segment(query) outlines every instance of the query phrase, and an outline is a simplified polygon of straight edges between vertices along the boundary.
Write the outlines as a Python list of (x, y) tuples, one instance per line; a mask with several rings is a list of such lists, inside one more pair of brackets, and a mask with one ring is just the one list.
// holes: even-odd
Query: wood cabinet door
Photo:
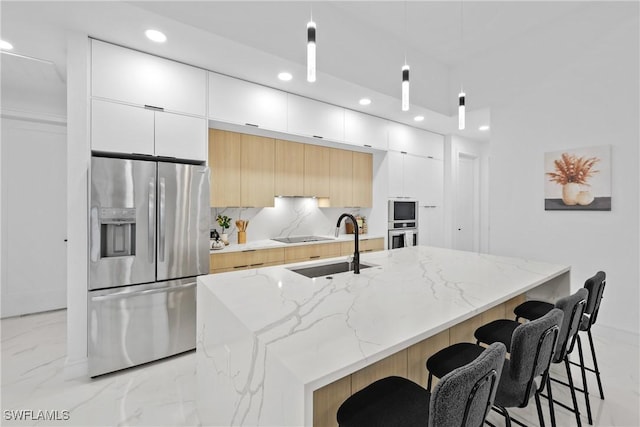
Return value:
[(304, 144), (282, 140), (275, 140), (275, 195), (280, 196), (304, 196)]
[(329, 197), (331, 207), (349, 207), (354, 206), (353, 201), (353, 152), (350, 151), (332, 148), (330, 152), (330, 174), (329, 178), (330, 184), (330, 193)]
[(330, 197), (330, 182), (329, 175), (330, 171), (331, 149), (326, 147), (304, 144), (304, 196), (311, 197)]
[(372, 182), (373, 178), (373, 155), (368, 153), (353, 152), (353, 168), (352, 179), (353, 183), (352, 194), (352, 206), (359, 207), (372, 207), (373, 201), (373, 186)]
[(181, 159), (185, 159), (206, 161), (207, 145), (207, 119), (162, 112), (155, 112), (155, 113), (155, 153), (159, 156), (173, 157)]
[(275, 139), (245, 134), (241, 134), (241, 142), (242, 146), (241, 153), (241, 207), (274, 207), (275, 190), (274, 186), (275, 178)]
[(211, 179), (210, 190), (211, 192), (210, 203), (212, 207), (236, 207), (241, 206), (240, 202), (241, 186), (241, 134), (213, 129), (209, 129), (209, 142), (208, 163), (211, 170)]
[(131, 154), (132, 153), (150, 155), (154, 155), (154, 111), (147, 109), (111, 102), (99, 100), (92, 100), (91, 125), (91, 150)]

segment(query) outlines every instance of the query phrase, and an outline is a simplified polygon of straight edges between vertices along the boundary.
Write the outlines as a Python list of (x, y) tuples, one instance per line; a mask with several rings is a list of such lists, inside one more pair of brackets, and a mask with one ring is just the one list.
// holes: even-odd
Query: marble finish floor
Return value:
[[(51, 312), (1, 320), (1, 426), (200, 426), (196, 404), (196, 380), (195, 353), (191, 352), (161, 361), (93, 379), (65, 380), (64, 367), (66, 347), (66, 310)], [(640, 426), (640, 361), (638, 335), (596, 326), (593, 331), (601, 369), (606, 400), (599, 400), (595, 378), (590, 373), (587, 377), (595, 426)], [(509, 410), (512, 415), (530, 425), (538, 425), (533, 398), (527, 408)], [(577, 424), (573, 414), (556, 406), (556, 414), (559, 426), (573, 426)], [(554, 396), (565, 402), (570, 402), (569, 394), (562, 385), (553, 388)], [(57, 417), (58, 421), (38, 420), (39, 411), (47, 411)], [(579, 394), (578, 399), (582, 413), (582, 424), (587, 426), (583, 396)], [(566, 378), (563, 365), (554, 366), (554, 376)], [(504, 425), (503, 419), (493, 412), (489, 419), (498, 426)], [(15, 420), (16, 415), (28, 415), (22, 410), (31, 410), (31, 420)], [(577, 384), (581, 383), (578, 369), (574, 374)], [(588, 342), (585, 335), (583, 343), (588, 354)], [(543, 406), (549, 424), (546, 401)]]

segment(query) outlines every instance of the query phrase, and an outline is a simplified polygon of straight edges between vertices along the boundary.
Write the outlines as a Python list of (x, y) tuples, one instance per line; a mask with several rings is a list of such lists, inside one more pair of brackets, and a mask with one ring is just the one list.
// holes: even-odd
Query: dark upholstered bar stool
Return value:
[[(561, 402), (553, 400), (550, 386), (548, 390), (551, 409), (554, 402), (575, 413), (578, 426), (582, 426), (576, 396), (576, 388), (573, 382), (568, 356), (572, 351), (586, 304), (588, 292), (585, 288), (581, 288), (573, 294), (558, 300), (553, 310), (560, 309), (564, 314), (556, 349), (552, 363), (565, 363), (568, 379), (568, 384), (549, 376), (549, 380), (568, 386), (571, 392), (573, 407), (568, 406)], [(510, 343), (512, 339), (507, 333), (510, 328), (516, 329), (523, 325), (516, 321), (503, 319), (494, 321), (477, 329), (474, 334), (479, 343), (490, 344), (496, 342)], [(591, 424), (591, 412), (588, 397), (586, 399), (588, 418)], [(555, 416), (552, 410), (552, 424), (555, 425)], [(585, 380), (584, 387), (586, 397), (588, 394)]]
[[(519, 325), (513, 332), (513, 336), (510, 341), (510, 359), (505, 360), (493, 407), (505, 417), (506, 426), (511, 426), (512, 420), (506, 408), (515, 407), (523, 408), (527, 406), (532, 395), (535, 399), (540, 425), (544, 427), (544, 419), (540, 402), (540, 394), (549, 383), (548, 370), (556, 348), (560, 329), (564, 314), (560, 309), (554, 309), (542, 317), (534, 321)], [(447, 375), (447, 370), (454, 368), (456, 364), (465, 362), (466, 358), (473, 358), (478, 351), (482, 351), (482, 347), (476, 344), (468, 343), (459, 343), (446, 348), (436, 353), (427, 360), (426, 365), (429, 372), (429, 384), (432, 376), (443, 378)], [(556, 423), (552, 407), (551, 399), (550, 409), (552, 416), (552, 423)], [(539, 387), (536, 383), (537, 377), (541, 377)], [(518, 420), (512, 419), (515, 423), (521, 424)]]
[(506, 348), (500, 343), (496, 343), (485, 350), (475, 359), (453, 371), (439, 382), (432, 393), (410, 380), (394, 376), (381, 379), (371, 384), (348, 398), (337, 410), (337, 420), (340, 427), (418, 427), (469, 426), (478, 427), (482, 425), (493, 402), (506, 354)]
[[(606, 275), (604, 271), (599, 271), (594, 275), (586, 280), (584, 286), (589, 292), (587, 303), (580, 327), (580, 331), (586, 332), (588, 337), (590, 346), (593, 363), (593, 368), (582, 365), (580, 369), (590, 371), (596, 375), (597, 382), (601, 399), (604, 399), (604, 395), (599, 368), (598, 367), (594, 343), (591, 332), (591, 326), (595, 324), (606, 284)], [(515, 308), (514, 312), (516, 319), (521, 318), (529, 320), (533, 320), (543, 315), (554, 306), (545, 302), (532, 300), (524, 302)], [(578, 349), (581, 354), (582, 348), (580, 337), (578, 335)], [(575, 361), (570, 364), (578, 365)]]

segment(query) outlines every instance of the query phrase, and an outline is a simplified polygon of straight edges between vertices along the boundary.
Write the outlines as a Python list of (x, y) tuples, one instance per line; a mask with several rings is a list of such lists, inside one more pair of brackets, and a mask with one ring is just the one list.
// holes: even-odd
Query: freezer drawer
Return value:
[(91, 377), (152, 361), (195, 348), (196, 332), (196, 277), (192, 278), (89, 292), (89, 313), (88, 346), (89, 372)]

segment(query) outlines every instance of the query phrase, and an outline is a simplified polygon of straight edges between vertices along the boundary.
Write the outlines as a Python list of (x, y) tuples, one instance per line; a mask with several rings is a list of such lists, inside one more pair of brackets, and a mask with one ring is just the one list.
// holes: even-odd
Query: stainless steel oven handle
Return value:
[(148, 189), (149, 192), (148, 197), (148, 248), (148, 254), (149, 262), (152, 263), (154, 262), (154, 246), (155, 224), (155, 184), (153, 180), (149, 182)]
[(159, 182), (160, 190), (159, 213), (159, 262), (164, 262), (165, 258), (165, 242), (166, 228), (165, 195), (166, 191), (165, 186), (165, 179), (160, 177), (160, 184)]
[(142, 291), (132, 292), (123, 292), (101, 296), (93, 297), (92, 296), (91, 301), (105, 301), (147, 295), (171, 291), (179, 291), (196, 286), (196, 282), (192, 282), (180, 286), (172, 287), (168, 287), (157, 289), (151, 289)]

